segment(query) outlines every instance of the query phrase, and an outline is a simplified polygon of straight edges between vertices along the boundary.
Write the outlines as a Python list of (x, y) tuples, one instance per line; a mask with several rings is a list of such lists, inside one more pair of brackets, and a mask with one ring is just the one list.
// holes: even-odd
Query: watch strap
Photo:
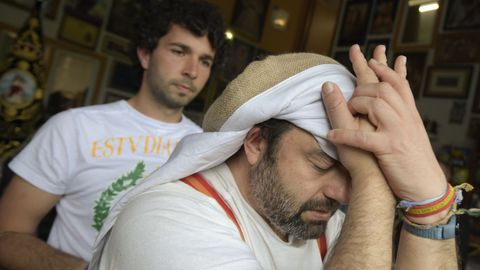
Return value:
[(456, 216), (452, 215), (448, 223), (446, 224), (437, 225), (428, 227), (429, 226), (416, 226), (404, 221), (403, 224), (403, 229), (414, 235), (424, 238), (432, 239), (437, 240), (443, 240), (455, 238), (456, 226)]

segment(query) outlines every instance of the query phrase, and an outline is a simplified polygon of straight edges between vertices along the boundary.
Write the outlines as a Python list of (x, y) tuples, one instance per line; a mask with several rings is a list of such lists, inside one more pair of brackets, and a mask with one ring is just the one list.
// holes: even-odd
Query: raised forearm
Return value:
[(60, 269), (64, 270), (69, 269), (82, 270), (86, 267), (87, 262), (60, 251), (46, 244), (46, 243), (32, 235), (23, 233), (7, 232), (0, 232), (0, 269), (17, 269), (40, 270), (49, 269), (53, 270)]
[[(453, 270), (458, 269), (456, 250), (455, 239), (441, 240), (433, 240), (416, 236), (402, 229), (397, 257), (397, 260), (395, 269), (406, 269), (410, 270), (423, 269), (444, 269)], [(428, 257), (424, 255), (428, 253)]]
[[(457, 259), (455, 238), (443, 240), (435, 240), (417, 236), (409, 232), (404, 228), (402, 228), (396, 263), (396, 269), (448, 269), (454, 270), (458, 268), (458, 263)], [(436, 214), (425, 217), (408, 217), (408, 220), (414, 224), (435, 224), (439, 223), (443, 224), (447, 222), (447, 215), (450, 210), (445, 210)], [(424, 256), (421, 254), (428, 254), (428, 256)]]
[(392, 232), (394, 216), (394, 210), (395, 200), (383, 177), (381, 174), (358, 182), (352, 179), (352, 191), (347, 216), (339, 240), (326, 264), (325, 269), (391, 269), (392, 261)]

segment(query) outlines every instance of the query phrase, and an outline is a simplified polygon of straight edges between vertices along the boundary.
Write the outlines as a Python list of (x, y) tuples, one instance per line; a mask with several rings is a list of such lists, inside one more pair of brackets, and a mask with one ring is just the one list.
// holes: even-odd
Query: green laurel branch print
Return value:
[(145, 164), (142, 160), (141, 162), (137, 163), (136, 167), (131, 171), (126, 174), (121, 176), (110, 185), (101, 195), (99, 200), (95, 201), (94, 211), (94, 215), (92, 227), (93, 227), (99, 232), (110, 210), (112, 201), (119, 193), (124, 191), (136, 185), (137, 181), (142, 178), (145, 170)]

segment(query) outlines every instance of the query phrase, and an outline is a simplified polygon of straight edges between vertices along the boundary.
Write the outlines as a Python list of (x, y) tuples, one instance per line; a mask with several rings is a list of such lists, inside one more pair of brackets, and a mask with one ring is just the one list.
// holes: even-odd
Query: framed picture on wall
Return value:
[(64, 8), (64, 12), (81, 20), (86, 21), (97, 26), (97, 27), (101, 27), (107, 11), (107, 1), (103, 0), (92, 0), (88, 1), (82, 0), (66, 0)]
[(428, 68), (426, 85), (423, 96), (429, 97), (452, 98), (467, 98), (470, 85), (470, 80), (473, 68), (472, 66), (432, 66)]
[[(64, 109), (86, 105), (95, 103), (99, 93), (101, 77), (105, 59), (94, 54), (86, 54), (78, 51), (74, 51), (67, 48), (55, 47), (53, 50), (49, 66), (48, 77), (45, 88), (45, 103), (48, 107), (53, 106), (57, 106), (59, 111)], [(53, 99), (63, 101), (59, 104), (57, 103), (52, 104)]]
[(59, 33), (59, 38), (63, 40), (67, 41), (82, 47), (94, 50), (96, 46), (99, 34), (100, 28), (94, 23), (88, 22), (90, 21), (85, 21), (78, 17), (69, 14), (65, 14), (61, 26)]
[[(60, 0), (44, 0), (42, 6), (42, 15), (49, 19), (54, 20), (56, 19), (58, 11)], [(31, 11), (35, 6), (36, 0), (0, 0), (0, 2), (3, 2), (20, 8), (24, 10)]]
[(269, 2), (268, 0), (237, 0), (235, 4), (234, 11), (231, 24), (235, 31), (246, 38), (250, 39), (256, 42), (260, 40), (262, 33)]
[(131, 45), (129, 41), (119, 38), (115, 37), (112, 35), (104, 34), (103, 37), (101, 48), (102, 51), (108, 54), (116, 57), (122, 59), (122, 60), (127, 62), (131, 62), (131, 56), (130, 58), (131, 50)]
[(379, 35), (384, 34), (388, 34), (392, 33), (395, 21), (397, 10), (397, 8), (399, 1), (395, 0), (377, 0), (373, 12), (373, 18), (370, 27), (369, 34)]
[(443, 33), (438, 35), (436, 44), (435, 53), (435, 62), (440, 63), (459, 63), (476, 62), (480, 62), (480, 35), (474, 35), (470, 32), (459, 32), (453, 33)]
[(363, 44), (365, 39), (370, 12), (370, 0), (351, 0), (347, 1), (343, 18), (340, 32), (337, 45), (340, 46), (349, 46), (355, 44)]
[(415, 98), (418, 98), (421, 90), (424, 76), (428, 53), (426, 52), (396, 52), (394, 56), (395, 60), (399, 55), (403, 55), (407, 57), (407, 80), (409, 81), (410, 87), (412, 91)]
[(476, 0), (466, 1), (458, 1), (450, 0), (446, 9), (446, 14), (443, 27), (444, 30), (455, 30), (478, 29), (480, 26), (480, 1)]
[[(408, 47), (421, 48), (430, 48), (437, 32), (437, 24), (439, 20), (439, 9), (433, 9), (428, 11), (420, 12), (420, 6), (424, 3), (421, 1), (414, 2), (406, 1), (401, 1), (401, 19), (400, 26), (396, 32), (394, 45), (398, 48)], [(438, 2), (442, 5), (442, 0)]]

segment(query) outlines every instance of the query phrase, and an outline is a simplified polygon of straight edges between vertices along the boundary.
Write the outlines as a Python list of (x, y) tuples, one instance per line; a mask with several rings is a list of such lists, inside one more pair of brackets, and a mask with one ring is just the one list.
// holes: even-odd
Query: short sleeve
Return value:
[(47, 192), (58, 195), (64, 194), (70, 177), (70, 173), (72, 161), (78, 152), (77, 145), (78, 145), (74, 122), (72, 111), (70, 110), (58, 114), (49, 119), (37, 132), (29, 143), (25, 147), (9, 164), (10, 169), (17, 175), (21, 177), (33, 185)]

